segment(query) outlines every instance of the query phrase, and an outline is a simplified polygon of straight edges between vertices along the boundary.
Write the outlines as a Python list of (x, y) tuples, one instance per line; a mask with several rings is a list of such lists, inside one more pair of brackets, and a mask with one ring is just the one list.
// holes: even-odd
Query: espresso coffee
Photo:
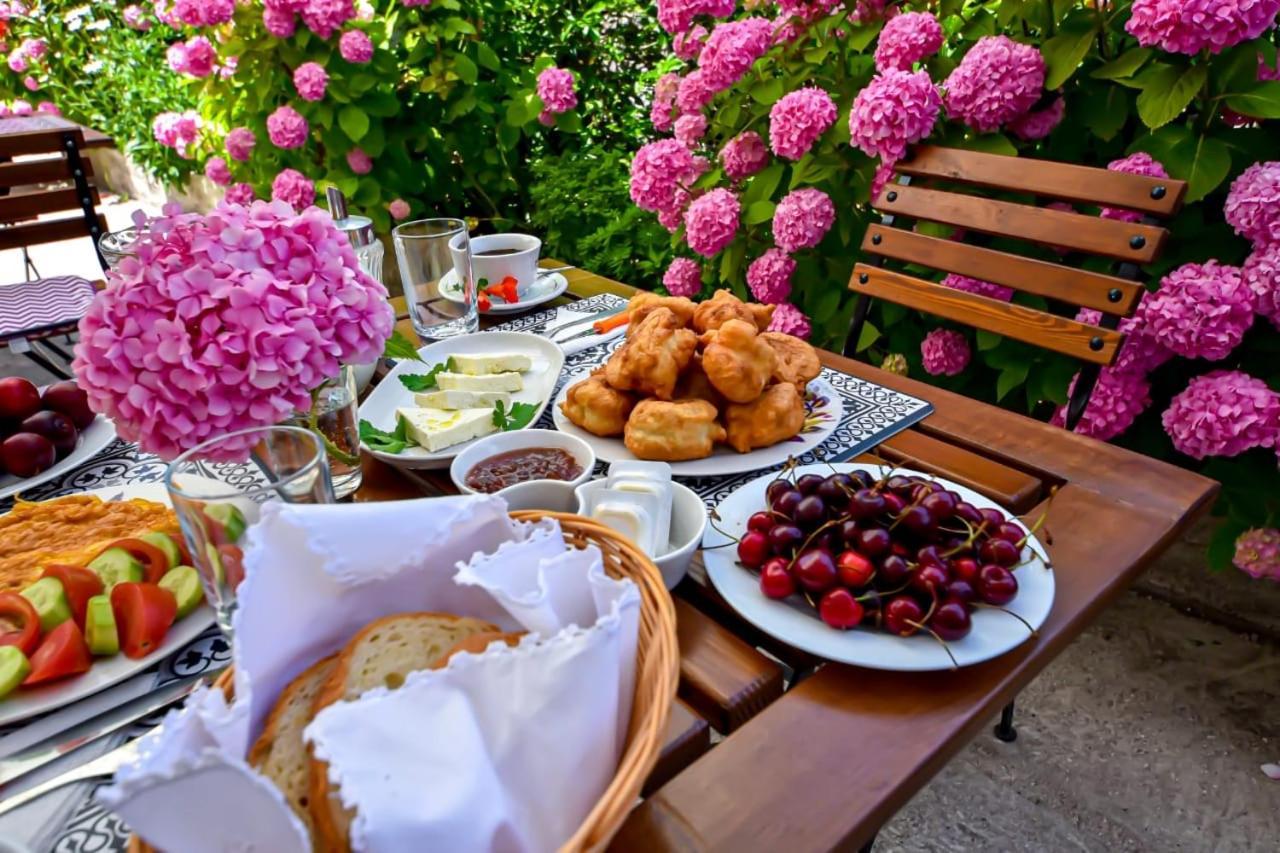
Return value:
[(488, 257), (515, 254), (525, 250), (510, 248), (500, 248), (474, 252), (477, 257)]

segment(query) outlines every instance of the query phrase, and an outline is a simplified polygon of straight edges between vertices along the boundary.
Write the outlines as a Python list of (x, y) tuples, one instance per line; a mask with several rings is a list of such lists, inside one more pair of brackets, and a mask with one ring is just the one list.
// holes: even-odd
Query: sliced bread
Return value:
[(337, 659), (337, 654), (319, 660), (296, 677), (281, 693), (267, 720), (263, 731), (248, 753), (249, 764), (273, 782), (285, 796), (288, 803), (307, 829), (314, 849), (316, 834), (308, 803), (309, 787), (310, 754), (301, 734), (312, 718), (314, 703)]
[[(431, 668), (468, 637), (486, 633), (501, 634), (497, 626), (480, 620), (448, 614), (427, 612), (392, 615), (372, 622), (354, 636), (339, 655), (314, 703), (311, 716), (333, 703), (355, 699), (367, 691), (380, 687), (397, 689), (411, 672)], [(355, 813), (344, 808), (338, 792), (329, 785), (327, 763), (312, 758), (309, 773), (309, 805), (320, 850), (349, 851), (349, 831)]]

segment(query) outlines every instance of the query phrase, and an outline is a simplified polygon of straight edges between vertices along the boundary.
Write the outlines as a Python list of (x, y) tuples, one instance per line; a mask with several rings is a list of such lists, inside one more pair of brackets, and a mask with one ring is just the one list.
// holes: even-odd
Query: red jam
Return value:
[(468, 471), (465, 481), (469, 488), (482, 493), (493, 493), (511, 485), (538, 479), (569, 481), (581, 475), (583, 469), (571, 454), (559, 448), (529, 448), (505, 452), (480, 461)]

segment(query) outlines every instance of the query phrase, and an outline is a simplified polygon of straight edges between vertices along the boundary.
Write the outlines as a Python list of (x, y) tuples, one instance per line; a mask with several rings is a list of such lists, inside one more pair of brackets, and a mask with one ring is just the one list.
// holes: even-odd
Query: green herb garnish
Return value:
[(399, 376), (399, 380), (409, 391), (416, 392), (426, 391), (437, 387), (437, 375), (444, 371), (455, 372), (455, 360), (451, 357), (445, 362), (434, 366), (425, 374), (404, 374)]
[(386, 358), (422, 361), (415, 345), (398, 330), (393, 332), (391, 336), (384, 345), (383, 357)]
[(504, 431), (518, 430), (528, 425), (533, 419), (538, 409), (538, 405), (531, 403), (516, 402), (511, 405), (510, 411), (506, 410), (503, 403), (500, 401), (495, 404), (493, 416), (493, 424)]
[(397, 417), (397, 425), (394, 431), (389, 432), (376, 428), (367, 420), (361, 419), (359, 426), (359, 437), (362, 443), (372, 450), (392, 454), (397, 454), (416, 443), (407, 435), (406, 424), (403, 419)]

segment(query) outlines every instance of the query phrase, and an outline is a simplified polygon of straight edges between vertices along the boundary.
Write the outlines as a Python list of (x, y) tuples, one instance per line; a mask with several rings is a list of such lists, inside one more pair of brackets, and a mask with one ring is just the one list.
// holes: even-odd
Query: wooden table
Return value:
[[(803, 851), (860, 848), (975, 735), (991, 736), (985, 726), (1210, 504), (1217, 490), (1216, 482), (1173, 466), (824, 351), (824, 365), (930, 401), (936, 412), (919, 424), (880, 445), (879, 455), (959, 481), (1019, 513), (1040, 513), (1052, 488), (1057, 487), (1042, 536), (1054, 563), (1057, 587), (1052, 612), (1036, 636), (999, 658), (954, 672), (917, 674), (885, 672), (823, 662), (765, 636), (738, 618), (706, 582), (699, 562), (675, 592), (682, 662), (679, 697), (672, 715), (667, 746), (645, 790), (645, 796), (611, 845), (618, 850), (698, 849)], [(410, 478), (368, 457), (358, 500), (387, 500), (454, 491), (445, 472)], [(635, 289), (583, 271), (568, 271), (569, 292), (579, 298), (606, 292), (627, 296)], [(712, 749), (710, 729), (724, 736)]]

